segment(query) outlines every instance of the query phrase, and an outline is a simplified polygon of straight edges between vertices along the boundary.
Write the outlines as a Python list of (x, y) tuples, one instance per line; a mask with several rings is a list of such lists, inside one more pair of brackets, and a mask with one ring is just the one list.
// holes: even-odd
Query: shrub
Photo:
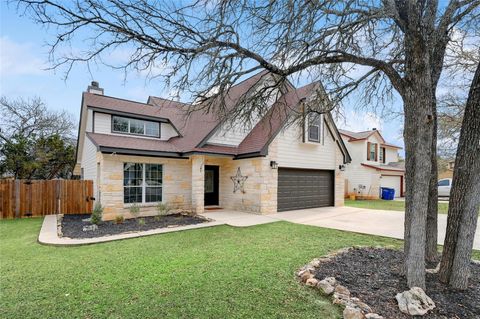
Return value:
[(160, 219), (161, 216), (165, 216), (168, 215), (171, 210), (171, 209), (167, 203), (165, 203), (159, 202), (156, 207), (157, 213), (156, 220)]
[(140, 212), (140, 208), (138, 204), (137, 203), (133, 203), (129, 208), (130, 213), (136, 218), (137, 218)]
[(138, 225), (143, 226), (147, 223), (146, 222), (144, 218), (140, 218), (139, 220), (138, 218)]
[(94, 204), (96, 205), (95, 206), (90, 218), (91, 223), (95, 224), (96, 225), (100, 224), (102, 220), (103, 208), (99, 202), (98, 202)]
[(121, 224), (123, 223), (125, 219), (123, 215), (116, 215), (115, 219), (115, 223), (117, 224)]

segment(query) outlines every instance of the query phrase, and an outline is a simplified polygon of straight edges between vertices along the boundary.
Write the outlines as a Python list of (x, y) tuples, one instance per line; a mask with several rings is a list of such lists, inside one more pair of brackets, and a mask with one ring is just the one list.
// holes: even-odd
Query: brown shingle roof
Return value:
[(119, 112), (128, 114), (145, 116), (155, 118), (165, 119), (165, 117), (161, 115), (161, 111), (159, 108), (152, 105), (142, 103), (113, 97), (84, 92), (83, 94), (84, 104), (90, 107)]
[(386, 164), (388, 165), (382, 164), (369, 164), (363, 163), (360, 165), (378, 170), (391, 171), (393, 171), (404, 172), (405, 170), (404, 166), (400, 165), (395, 165), (392, 163)]
[(343, 135), (345, 135), (349, 137), (354, 140), (362, 140), (367, 138), (376, 132), (379, 132), (375, 130), (373, 130), (357, 132), (350, 131), (341, 129), (339, 129), (339, 132)]
[[(290, 113), (299, 106), (299, 102), (302, 98), (307, 97), (318, 84), (313, 83), (297, 89), (289, 85), (285, 88), (289, 91), (277, 101), (240, 144), (238, 147), (223, 146), (204, 144), (207, 139), (221, 124), (221, 117), (201, 110), (195, 111), (191, 109), (197, 106), (150, 96), (147, 104), (88, 93), (84, 93), (85, 104), (90, 107), (102, 108), (108, 110), (165, 119), (171, 122), (181, 135), (167, 140), (169, 141), (93, 133), (86, 134), (98, 147), (137, 150), (144, 150), (156, 152), (186, 153), (199, 152), (223, 154), (235, 156), (254, 153), (264, 155), (265, 149), (286, 122)], [(237, 101), (264, 77), (269, 73), (261, 72), (233, 86), (228, 92), (223, 109), (227, 112), (234, 107)]]
[(87, 132), (86, 134), (89, 139), (98, 147), (113, 148), (135, 150), (145, 150), (162, 152), (166, 152), (179, 153), (179, 150), (171, 143), (157, 139), (147, 138), (143, 138), (124, 136), (108, 134), (103, 134)]
[(385, 142), (385, 141), (379, 130), (373, 130), (357, 132), (354, 132), (342, 129), (339, 129), (339, 131), (342, 135), (350, 137), (349, 141), (358, 141), (366, 139), (375, 133), (378, 133), (383, 141), (384, 142), (380, 145), (384, 146), (401, 149), (403, 148), (395, 145)]
[[(204, 150), (209, 152), (215, 149), (210, 147), (209, 150), (198, 146), (220, 125), (221, 117), (211, 112), (202, 109), (202, 105), (192, 105), (175, 102), (160, 98), (151, 96), (148, 102), (158, 107), (161, 111), (158, 113), (169, 119), (180, 132), (183, 136), (174, 138), (170, 140), (177, 148), (183, 152), (199, 151)], [(234, 107), (237, 101), (264, 77), (269, 73), (261, 72), (235, 85), (228, 91), (223, 108), (226, 112)], [(217, 147), (218, 152), (224, 154), (233, 154), (232, 148), (222, 149)]]

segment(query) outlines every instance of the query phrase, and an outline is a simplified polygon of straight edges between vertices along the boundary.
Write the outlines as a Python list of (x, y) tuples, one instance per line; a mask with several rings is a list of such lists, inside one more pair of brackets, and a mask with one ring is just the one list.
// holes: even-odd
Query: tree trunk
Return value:
[(429, 187), (428, 206), (426, 226), (426, 239), (425, 256), (427, 261), (433, 262), (437, 260), (438, 255), (437, 248), (438, 226), (438, 177), (437, 154), (437, 121), (436, 100), (433, 96), (432, 111), (433, 133), (432, 137), (431, 164), (431, 173)]
[[(406, 157), (405, 164), (406, 197), (404, 238), (405, 272), (408, 287), (419, 287), (425, 290), (425, 258), (426, 226), (428, 206), (429, 187), (431, 175), (431, 160), (433, 125), (432, 106), (434, 101), (433, 82), (430, 65), (430, 56), (422, 29), (415, 28), (405, 33), (405, 85), (402, 94), (404, 105), (404, 136)], [(412, 21), (412, 27), (419, 22)]]
[(470, 262), (476, 228), (478, 211), (480, 204), (480, 91), (480, 64), (479, 64), (472, 82), (465, 110), (455, 163), (452, 188), (450, 196), (447, 225), (447, 229), (439, 275), (442, 282), (447, 283), (454, 289), (467, 289), (470, 272)]

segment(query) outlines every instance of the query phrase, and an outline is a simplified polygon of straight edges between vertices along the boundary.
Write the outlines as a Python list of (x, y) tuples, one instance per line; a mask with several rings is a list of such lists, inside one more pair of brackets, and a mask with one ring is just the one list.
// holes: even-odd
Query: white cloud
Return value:
[(26, 43), (20, 43), (10, 40), (7, 36), (2, 36), (0, 39), (0, 77), (5, 78), (6, 76), (27, 75), (32, 75), (41, 74), (45, 71), (46, 66), (42, 59), (34, 55), (34, 52), (38, 52), (32, 44)]
[(374, 113), (370, 112), (366, 112), (348, 111), (345, 115), (345, 119), (339, 120), (337, 124), (339, 128), (341, 128), (352, 131), (363, 131), (370, 130), (374, 128), (381, 130), (383, 129), (384, 121), (379, 116)]

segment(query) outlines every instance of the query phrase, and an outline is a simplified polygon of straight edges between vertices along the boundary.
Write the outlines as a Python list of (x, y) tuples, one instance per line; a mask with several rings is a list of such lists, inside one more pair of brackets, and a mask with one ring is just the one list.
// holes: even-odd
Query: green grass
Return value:
[[(405, 209), (405, 201), (383, 200), (380, 199), (376, 200), (351, 200), (345, 199), (345, 206), (349, 206), (353, 207), (371, 209), (381, 210), (385, 210), (404, 211)], [(438, 203), (438, 214), (448, 214), (448, 203)]]
[(341, 318), (341, 311), (316, 292), (300, 285), (294, 278), (294, 271), (312, 259), (342, 247), (357, 245), (376, 245), (401, 247), (402, 241), (282, 222), (245, 228), (222, 226), (79, 247), (57, 247), (40, 245), (36, 242), (42, 219), (0, 221), (0, 306), (2, 318)]

